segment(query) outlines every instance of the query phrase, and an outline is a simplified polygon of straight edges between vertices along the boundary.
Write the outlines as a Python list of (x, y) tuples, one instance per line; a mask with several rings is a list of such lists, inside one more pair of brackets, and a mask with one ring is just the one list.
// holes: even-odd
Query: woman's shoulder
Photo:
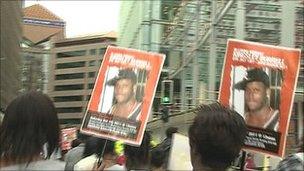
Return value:
[(97, 162), (98, 158), (97, 155), (93, 154), (94, 155), (91, 155), (82, 159), (75, 164), (74, 166), (74, 170), (90, 170), (95, 166), (93, 165)]
[(117, 171), (122, 170), (126, 170), (125, 166), (120, 165), (116, 164), (112, 166), (104, 169), (106, 171), (116, 170)]
[[(66, 163), (62, 161), (56, 160), (43, 160), (38, 162), (37, 161), (36, 166), (40, 166), (39, 167), (43, 169), (41, 170), (61, 170), (62, 167), (63, 171)], [(44, 169), (45, 168), (47, 169)]]
[(31, 162), (29, 165), (25, 164), (21, 164), (13, 165), (6, 167), (0, 169), (2, 170), (64, 170), (65, 164), (66, 163), (61, 161), (55, 160), (39, 160), (41, 161), (37, 161)]

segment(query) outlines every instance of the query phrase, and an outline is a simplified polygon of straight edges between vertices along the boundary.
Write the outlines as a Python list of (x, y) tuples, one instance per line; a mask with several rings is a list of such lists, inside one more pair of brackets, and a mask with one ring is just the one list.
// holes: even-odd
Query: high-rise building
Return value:
[(21, 47), (22, 45), (22, 73), (21, 77), (22, 85), (21, 91), (24, 92), (31, 90), (35, 90), (40, 91), (47, 93), (47, 89), (49, 72), (50, 49), (52, 48), (54, 41), (62, 39), (65, 37), (65, 22), (60, 18), (50, 11), (41, 5), (36, 4), (31, 6), (30, 6), (23, 9), (23, 37)]
[(21, 64), (20, 55), (20, 44), (22, 36), (22, 32), (21, 21), (22, 16), (21, 9), (22, 1), (1, 1), (1, 45), (0, 69), (1, 73), (0, 88), (1, 104), (0, 108), (6, 108), (9, 102), (15, 98), (18, 94), (21, 86), (20, 77), (20, 68)]
[[(172, 67), (180, 62), (180, 58), (181, 52), (179, 51), (169, 54), (172, 56), (168, 56), (169, 52), (166, 47), (161, 46), (165, 32), (165, 27), (171, 23), (170, 21), (181, 3), (181, 1), (142, 1), (138, 2), (134, 1), (122, 1), (121, 3), (119, 28), (117, 44), (119, 46), (138, 49), (162, 53), (167, 55), (161, 75), (161, 77), (157, 89), (153, 104), (153, 111), (158, 114), (161, 103), (161, 81), (167, 77), (169, 72)], [(180, 103), (180, 85), (179, 78), (174, 78), (174, 99), (174, 103)], [(169, 61), (173, 58), (174, 55), (174, 64)], [(175, 106), (178, 108), (181, 106), (177, 105)]]
[(88, 101), (90, 98), (93, 87), (106, 49), (108, 45), (116, 45), (116, 32), (110, 32), (105, 34), (99, 35), (71, 38), (56, 41), (52, 50), (51, 48), (51, 56), (49, 72), (48, 93), (55, 103), (61, 125), (69, 124), (67, 125), (79, 125), (87, 106)]
[[(170, 113), (176, 114), (176, 118), (180, 117), (179, 119), (173, 119), (181, 128), (181, 132), (185, 131), (192, 115), (187, 110), (201, 103), (208, 103), (217, 99), (226, 48), (227, 38), (233, 38), (257, 42), (273, 45), (278, 45), (302, 49), (302, 56), (298, 82), (291, 119), (289, 136), (287, 146), (287, 154), (293, 151), (300, 138), (303, 137), (303, 120), (304, 92), (303, 87), (304, 69), (303, 46), (304, 42), (303, 37), (303, 14), (304, 8), (300, 1), (286, 1), (264, 0), (256, 1), (214, 0), (164, 1), (157, 0), (153, 1), (123, 1), (121, 5), (121, 13), (119, 27), (118, 46), (120, 46), (164, 53), (167, 55), (165, 65), (160, 80), (174, 81), (174, 87), (180, 91), (174, 91), (173, 100), (174, 105)], [(153, 105), (154, 109), (154, 113), (159, 114), (160, 92), (160, 85)], [(153, 121), (153, 132), (161, 132), (165, 127), (159, 127), (161, 121)], [(169, 120), (168, 126), (174, 124)], [(181, 117), (181, 114), (188, 116)], [(175, 85), (181, 85), (176, 88)]]
[[(215, 100), (218, 92), (226, 47), (227, 38), (234, 38), (264, 43), (274, 45), (280, 45), (292, 47), (302, 48), (303, 41), (302, 37), (303, 27), (303, 22), (302, 18), (303, 6), (297, 1), (290, 3), (282, 3), (275, 1), (265, 1), (265, 3), (254, 1), (248, 1), (244, 2), (236, 1), (213, 1), (209, 0), (203, 1), (156, 1), (151, 2), (143, 1), (144, 2), (123, 1), (121, 5), (121, 13), (119, 27), (118, 46), (121, 46), (163, 53), (167, 55), (164, 72), (169, 72), (169, 79), (174, 79), (181, 80), (180, 95), (175, 97), (175, 101), (180, 105), (182, 109), (187, 109), (200, 103), (207, 100)], [(286, 18), (295, 25), (286, 33), (284, 29)], [(285, 41), (292, 33), (293, 46), (286, 45)], [(301, 85), (303, 85), (303, 76), (299, 77), (298, 90), (302, 90)], [(288, 10), (282, 15), (285, 10), (285, 6), (294, 8), (294, 14)], [(287, 12), (291, 14), (286, 17), (281, 16), (287, 16)], [(303, 66), (300, 71), (303, 72)]]

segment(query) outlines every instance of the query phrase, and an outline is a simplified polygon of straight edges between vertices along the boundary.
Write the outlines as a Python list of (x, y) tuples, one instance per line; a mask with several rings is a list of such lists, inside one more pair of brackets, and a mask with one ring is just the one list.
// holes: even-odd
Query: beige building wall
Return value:
[(49, 76), (48, 93), (55, 103), (55, 104), (61, 124), (77, 125), (80, 124), (90, 97), (93, 86), (107, 46), (115, 44), (116, 40), (116, 37), (101, 35), (102, 36), (87, 37), (67, 39), (56, 42), (53, 49), (51, 49), (51, 58), (49, 68), (50, 74)]
[(15, 98), (18, 94), (21, 85), (20, 80), (20, 64), (21, 60), (20, 55), (20, 43), (22, 34), (21, 19), (22, 15), (21, 10), (22, 1), (1, 1), (1, 37), (1, 53), (0, 62), (1, 80), (0, 82), (1, 108), (6, 108), (9, 102)]

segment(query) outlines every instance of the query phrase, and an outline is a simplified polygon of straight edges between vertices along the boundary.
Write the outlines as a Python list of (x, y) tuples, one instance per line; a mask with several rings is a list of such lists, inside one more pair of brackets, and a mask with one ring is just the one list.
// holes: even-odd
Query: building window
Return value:
[(72, 57), (82, 56), (86, 55), (86, 51), (84, 50), (80, 50), (76, 51), (72, 51), (57, 53), (57, 58), (61, 58)]
[(105, 51), (105, 48), (100, 48), (99, 51), (99, 55), (104, 55)]
[(97, 62), (95, 60), (91, 60), (90, 62), (89, 60), (89, 66), (96, 66)]
[(54, 90), (56, 91), (60, 91), (75, 90), (80, 90), (84, 89), (84, 85), (82, 84), (76, 84), (74, 85), (61, 85), (55, 86)]
[(90, 55), (96, 55), (96, 49), (90, 49)]
[(60, 113), (77, 113), (82, 112), (82, 107), (62, 107), (60, 108), (56, 108), (57, 112)]
[(62, 69), (71, 68), (84, 67), (85, 66), (85, 62), (83, 61), (81, 62), (76, 62), (64, 63), (60, 63), (56, 64), (56, 69)]
[(90, 83), (89, 85), (88, 83), (88, 89), (93, 89), (94, 85), (94, 83)]
[(102, 62), (102, 58), (101, 60), (98, 60), (97, 65), (98, 66), (100, 66)]
[(169, 66), (169, 59), (170, 55), (169, 57), (169, 51), (165, 49), (161, 49), (160, 52), (161, 53), (166, 55), (165, 62), (164, 60), (164, 65), (162, 66), (167, 67)]
[(75, 101), (82, 101), (83, 100), (83, 96), (57, 96), (53, 98), (54, 100), (54, 102), (60, 102)]
[(95, 72), (89, 72), (88, 75), (89, 78), (94, 78), (95, 76)]
[(77, 79), (84, 78), (84, 73), (76, 73), (74, 74), (60, 74), (55, 76), (55, 80), (62, 80), (73, 79)]

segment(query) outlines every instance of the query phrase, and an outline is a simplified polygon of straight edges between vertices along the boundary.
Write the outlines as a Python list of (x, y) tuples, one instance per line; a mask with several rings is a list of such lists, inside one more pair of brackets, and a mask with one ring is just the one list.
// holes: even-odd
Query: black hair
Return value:
[(109, 140), (107, 140), (106, 145), (104, 151), (104, 155), (107, 154), (111, 154), (115, 153), (114, 149), (115, 147), (115, 143), (113, 141)]
[(115, 86), (115, 85), (117, 82), (118, 81), (122, 79), (127, 79), (131, 80), (131, 81), (134, 86), (137, 82), (137, 77), (135, 73), (132, 69), (122, 69), (121, 71), (120, 69), (118, 75), (107, 82), (108, 85)]
[(39, 156), (43, 149), (44, 144), (47, 143), (47, 153), (46, 155), (48, 159), (54, 151), (58, 150), (59, 144), (59, 126), (57, 114), (53, 103), (50, 98), (46, 95), (35, 91), (30, 92), (22, 95), (13, 100), (8, 106), (5, 111), (5, 116), (4, 116), (0, 131), (0, 154), (2, 155), (2, 159), (9, 161), (13, 163), (30, 163), (35, 157)]
[(150, 144), (151, 136), (149, 132), (145, 131), (143, 139), (141, 144), (139, 147), (129, 146), (131, 145), (126, 145), (124, 150), (126, 157), (126, 164), (127, 170), (142, 169), (144, 169), (141, 167), (149, 166), (150, 164), (150, 148), (151, 148)]
[(165, 152), (163, 150), (156, 148), (155, 148), (151, 150), (151, 166), (156, 167), (154, 168), (158, 168), (162, 166), (165, 162), (165, 157), (166, 159)]
[(262, 82), (266, 89), (269, 88), (270, 84), (269, 77), (265, 71), (262, 70), (264, 69), (259, 68), (255, 68), (247, 70), (247, 74), (245, 78), (234, 85), (234, 88), (241, 90), (245, 90), (248, 83), (257, 81), (258, 82)]
[(178, 128), (176, 127), (169, 127), (166, 131), (166, 137), (168, 138), (172, 138), (172, 136), (173, 134), (178, 132)]
[[(85, 148), (83, 154), (83, 158), (87, 157), (93, 154), (96, 154), (99, 158), (102, 154), (103, 150), (104, 149), (104, 154), (114, 153), (114, 142), (112, 141), (99, 138), (95, 137), (89, 137), (86, 142), (85, 144)], [(106, 143), (106, 146), (105, 149), (104, 148), (105, 145)]]
[(91, 136), (93, 137), (90, 137), (86, 140), (85, 145), (84, 151), (83, 154), (83, 158), (87, 157), (93, 154), (97, 154), (99, 156), (101, 155), (103, 147), (105, 143), (105, 140), (100, 138), (95, 137)]
[(79, 132), (79, 130), (77, 130), (77, 135), (78, 139), (82, 141), (83, 142), (85, 142), (90, 136)]
[(218, 103), (212, 103), (214, 104), (200, 106), (195, 112), (197, 115), (194, 120), (193, 124), (190, 126), (188, 134), (189, 134), (190, 144), (191, 148), (195, 147), (194, 148), (201, 158), (201, 164), (208, 167), (213, 168), (218, 168), (215, 170), (220, 170), (228, 167), (231, 163), (238, 155), (243, 144), (246, 134), (246, 127), (245, 122), (241, 115), (234, 111)]
[(74, 139), (71, 143), (71, 147), (74, 148), (80, 145), (82, 142), (80, 139)]

